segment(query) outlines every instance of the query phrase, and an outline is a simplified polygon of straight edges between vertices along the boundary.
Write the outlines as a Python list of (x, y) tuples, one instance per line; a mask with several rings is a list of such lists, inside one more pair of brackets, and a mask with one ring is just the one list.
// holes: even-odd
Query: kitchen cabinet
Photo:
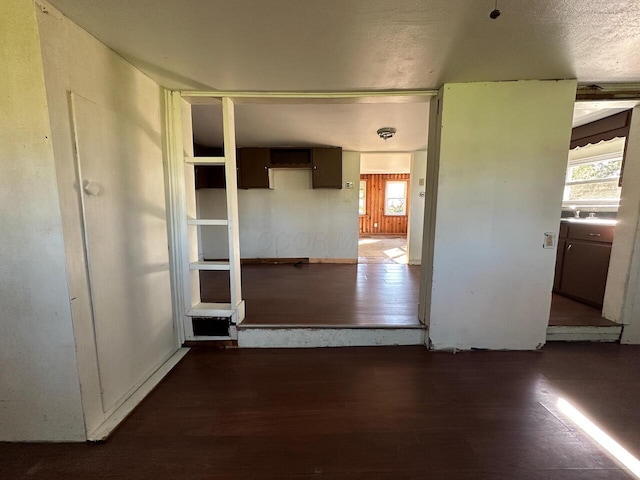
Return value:
[(269, 174), (268, 170), (270, 166), (270, 149), (266, 148), (239, 148), (237, 155), (238, 181), (238, 187), (246, 189), (251, 188), (269, 188)]
[(312, 182), (313, 188), (331, 188), (342, 189), (342, 148), (314, 148), (312, 151)]
[[(291, 168), (312, 169), (312, 189), (321, 188), (342, 189), (342, 149), (338, 147), (296, 148), (268, 148), (237, 148), (237, 168), (238, 188), (246, 189), (259, 188), (269, 188), (269, 168)], [(225, 188), (225, 179), (224, 166), (217, 165), (215, 166), (197, 166), (195, 170), (196, 182), (196, 189), (205, 188)], [(204, 150), (200, 147), (201, 153), (209, 153), (212, 149)]]
[(563, 222), (560, 232), (558, 244), (558, 253), (556, 261), (556, 276), (554, 280), (554, 291), (572, 298), (597, 307), (602, 307), (608, 272), (614, 229), (614, 225), (604, 225), (587, 222), (576, 223)]
[(199, 165), (194, 167), (195, 169), (195, 189), (210, 188), (226, 188), (225, 167), (221, 165)]

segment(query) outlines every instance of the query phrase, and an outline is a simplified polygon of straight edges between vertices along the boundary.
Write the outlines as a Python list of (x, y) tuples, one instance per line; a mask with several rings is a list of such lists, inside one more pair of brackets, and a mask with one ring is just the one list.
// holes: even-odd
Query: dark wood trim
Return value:
[(218, 348), (222, 349), (231, 348), (238, 348), (238, 340), (215, 340), (205, 341), (199, 340), (201, 341), (185, 341), (182, 346), (192, 348), (196, 347), (199, 348)]

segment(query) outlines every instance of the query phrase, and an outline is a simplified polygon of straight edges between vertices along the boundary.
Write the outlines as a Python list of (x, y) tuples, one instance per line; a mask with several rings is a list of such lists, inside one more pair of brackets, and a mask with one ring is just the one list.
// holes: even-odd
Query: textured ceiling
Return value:
[[(237, 145), (242, 147), (265, 146), (339, 146), (346, 150), (366, 152), (390, 152), (422, 150), (426, 148), (428, 127), (429, 103), (324, 104), (241, 104), (235, 106), (236, 132)], [(192, 105), (194, 137), (198, 143), (208, 146), (221, 146), (223, 142), (222, 127), (222, 110), (220, 105)], [(388, 126), (398, 129), (395, 137), (385, 142), (376, 135), (377, 129)]]
[(338, 90), (432, 88), (447, 82), (525, 79), (576, 78), (581, 82), (640, 82), (640, 3), (636, 0), (499, 0), (501, 15), (496, 21), (487, 18), (495, 0), (268, 0), (52, 0), (53, 4), (74, 21), (165, 86), (175, 88), (235, 90)]

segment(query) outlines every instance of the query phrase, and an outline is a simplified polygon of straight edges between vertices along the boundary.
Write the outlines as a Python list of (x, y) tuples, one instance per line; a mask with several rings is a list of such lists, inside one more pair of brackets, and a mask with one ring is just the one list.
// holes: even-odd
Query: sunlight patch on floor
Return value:
[(636, 478), (640, 478), (640, 461), (596, 425), (581, 412), (570, 403), (563, 398), (559, 398), (557, 404), (560, 411), (602, 447), (606, 450), (625, 466)]
[(364, 245), (376, 243), (381, 241), (378, 239), (371, 239), (367, 238), (365, 239), (359, 239), (358, 244), (359, 245)]

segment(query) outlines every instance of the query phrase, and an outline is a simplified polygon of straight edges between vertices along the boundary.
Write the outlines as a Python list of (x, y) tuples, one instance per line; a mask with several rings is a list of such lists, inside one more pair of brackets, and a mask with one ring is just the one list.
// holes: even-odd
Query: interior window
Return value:
[(404, 181), (387, 181), (385, 188), (385, 215), (396, 216), (403, 216), (407, 214), (406, 211), (407, 181), (403, 180)]

